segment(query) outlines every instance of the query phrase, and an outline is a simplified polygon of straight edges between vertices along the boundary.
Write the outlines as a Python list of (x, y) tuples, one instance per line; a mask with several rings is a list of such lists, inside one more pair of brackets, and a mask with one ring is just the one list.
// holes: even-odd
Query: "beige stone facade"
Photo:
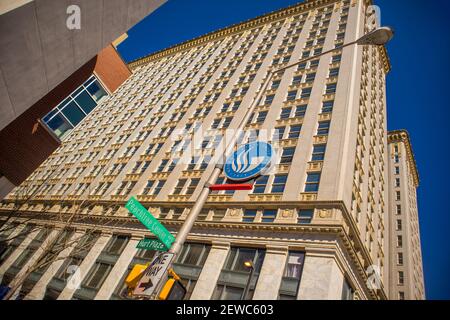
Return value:
[[(221, 155), (220, 151), (236, 128), (270, 71), (354, 40), (369, 31), (368, 0), (316, 0), (305, 2), (201, 37), (156, 53), (132, 63), (133, 76), (66, 138), (62, 146), (22, 185), (14, 190), (0, 207), (0, 215), (5, 216), (19, 203), (22, 218), (39, 215), (38, 224), (48, 224), (63, 228), (64, 224), (50, 218), (76, 216), (72, 225), (77, 231), (93, 229), (100, 231), (87, 252), (64, 264), (56, 272), (49, 268), (42, 274), (30, 275), (20, 292), (27, 299), (120, 299), (125, 275), (133, 264), (148, 261), (153, 253), (135, 249), (136, 240), (152, 235), (122, 207), (132, 194), (175, 235), (195, 202), (200, 191)], [(252, 191), (216, 192), (211, 194), (175, 264), (175, 270), (183, 279), (192, 299), (389, 299), (392, 286), (390, 276), (389, 189), (385, 81), (390, 66), (384, 47), (350, 46), (276, 75), (247, 125), (242, 142), (254, 139), (256, 133), (273, 144), (279, 157), (274, 169), (256, 180)], [(6, 258), (2, 283), (7, 284), (19, 271), (22, 263), (16, 263), (15, 251), (26, 250), (27, 238)], [(81, 286), (68, 286), (66, 267), (74, 264), (80, 267)], [(249, 280), (249, 272), (242, 264), (251, 259), (255, 266), (254, 276)], [(247, 296), (242, 297), (248, 281), (250, 290)]]

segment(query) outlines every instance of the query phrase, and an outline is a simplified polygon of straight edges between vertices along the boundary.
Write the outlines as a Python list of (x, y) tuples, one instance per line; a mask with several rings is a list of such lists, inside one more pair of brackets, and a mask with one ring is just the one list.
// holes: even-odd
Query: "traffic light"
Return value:
[(144, 273), (148, 266), (148, 264), (144, 265), (140, 264), (136, 264), (132, 269), (128, 275), (125, 280), (125, 282), (128, 288), (129, 293), (133, 291), (139, 282), (140, 279)]
[(172, 270), (174, 269), (170, 269), (169, 272), (169, 277), (170, 277), (165, 284), (160, 292), (159, 297), (160, 300), (183, 300), (183, 299), (186, 294), (186, 289), (181, 282), (181, 278)]

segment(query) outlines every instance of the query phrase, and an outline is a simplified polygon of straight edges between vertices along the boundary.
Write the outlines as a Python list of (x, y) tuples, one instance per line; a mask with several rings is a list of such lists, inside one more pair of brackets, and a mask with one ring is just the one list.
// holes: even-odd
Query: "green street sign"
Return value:
[(173, 235), (150, 213), (147, 210), (141, 203), (132, 196), (124, 207), (129, 210), (139, 221), (161, 240), (162, 243), (168, 248), (170, 248), (175, 239)]
[(137, 246), (138, 249), (153, 250), (158, 251), (162, 251), (164, 252), (168, 250), (166, 246), (160, 241), (156, 239), (149, 239), (143, 238), (145, 239), (140, 240)]

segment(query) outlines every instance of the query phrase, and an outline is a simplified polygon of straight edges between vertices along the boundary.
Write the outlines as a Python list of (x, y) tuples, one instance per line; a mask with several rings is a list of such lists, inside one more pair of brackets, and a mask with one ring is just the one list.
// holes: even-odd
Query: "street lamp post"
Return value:
[[(310, 57), (302, 59), (297, 62), (274, 71), (270, 71), (262, 87), (248, 108), (237, 129), (238, 133), (243, 130), (253, 111), (258, 104), (263, 95), (267, 89), (274, 75), (285, 70), (311, 60), (344, 48), (353, 45), (383, 45), (390, 41), (394, 34), (393, 30), (388, 27), (381, 27), (374, 30), (354, 41)], [(217, 164), (210, 175), (195, 203), (179, 231), (173, 244), (169, 251), (176, 256), (180, 252), (183, 245), (197, 218), (208, 198), (210, 191), (209, 187), (215, 184), (223, 168), (223, 164)], [(226, 159), (232, 152), (237, 139), (237, 135), (233, 135), (222, 156), (222, 159)]]
[(247, 281), (245, 289), (241, 300), (245, 300), (250, 288), (251, 283), (253, 276), (254, 270), (254, 266), (252, 262), (253, 261), (246, 261), (245, 263), (244, 261), (244, 266), (250, 269), (250, 272), (249, 277)]

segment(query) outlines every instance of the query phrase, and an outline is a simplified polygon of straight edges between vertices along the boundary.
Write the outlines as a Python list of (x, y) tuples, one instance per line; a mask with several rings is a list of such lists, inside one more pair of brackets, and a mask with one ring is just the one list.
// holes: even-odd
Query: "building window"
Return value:
[(319, 59), (315, 59), (315, 60), (310, 61), (310, 68), (313, 68), (318, 67), (320, 61)]
[(324, 101), (322, 105), (322, 111), (320, 112), (325, 113), (331, 113), (333, 109), (334, 103), (334, 101), (332, 100), (330, 101)]
[(199, 157), (197, 156), (191, 158), (191, 162), (189, 164), (187, 168), (187, 170), (194, 170), (196, 166), (199, 161)]
[(320, 173), (308, 173), (305, 185), (305, 192), (318, 192), (319, 188), (320, 179), (321, 175)]
[(51, 111), (42, 119), (45, 124), (61, 139), (63, 138), (89, 114), (108, 94), (93, 74), (92, 76), (73, 92), (62, 102)]
[(336, 63), (341, 61), (342, 56), (340, 54), (338, 55), (334, 55), (332, 58), (332, 63)]
[(301, 93), (301, 98), (304, 99), (308, 99), (310, 97), (312, 90), (312, 88), (310, 87), (308, 88), (304, 88)]
[(316, 75), (315, 71), (314, 73), (310, 73), (306, 75), (305, 79), (305, 83), (309, 83), (314, 82)]
[(397, 215), (401, 215), (402, 214), (401, 205), (396, 205), (396, 211)]
[(209, 245), (190, 243), (184, 245), (181, 252), (174, 262), (173, 266), (176, 273), (180, 276), (185, 287), (187, 291), (186, 295), (183, 299), (188, 300), (192, 293), (198, 278), (198, 276), (201, 272), (209, 253), (211, 247)]
[(402, 266), (403, 264), (403, 254), (404, 253), (400, 252), (398, 253), (397, 254), (397, 265)]
[(403, 271), (399, 271), (398, 274), (398, 283), (399, 285), (403, 285), (404, 283), (404, 273)]
[(93, 299), (96, 295), (113, 268), (122, 253), (130, 238), (129, 236), (119, 235), (113, 235), (108, 243), (97, 259), (95, 263), (82, 281), (81, 286), (74, 294), (74, 299), (87, 300)]
[(274, 96), (275, 95), (270, 95), (266, 96), (266, 98), (264, 104), (267, 105), (271, 104), (273, 102)]
[(265, 121), (266, 117), (268, 112), (266, 111), (261, 111), (263, 112), (259, 112), (258, 115), (256, 119), (256, 123), (261, 123)]
[(287, 101), (291, 101), (296, 99), (297, 91), (295, 90), (293, 91), (289, 91), (287, 97), (286, 101), (287, 99)]
[(301, 209), (298, 212), (297, 224), (310, 224), (313, 218), (314, 212), (314, 210), (310, 209), (305, 210)]
[(329, 78), (336, 77), (339, 75), (339, 68), (332, 68), (331, 70), (330, 68), (329, 74)]
[(245, 222), (254, 222), (255, 218), (256, 218), (257, 210), (253, 210), (245, 209), (244, 212), (242, 221)]
[(201, 179), (196, 178), (195, 179), (191, 179), (191, 181), (188, 188), (187, 189), (185, 194), (188, 195), (192, 195), (196, 188), (200, 180)]
[(291, 86), (292, 85), (296, 85), (301, 83), (302, 77), (303, 76), (294, 76), (292, 82)]
[(395, 187), (400, 187), (400, 178), (395, 178)]
[(402, 247), (402, 237), (403, 236), (399, 235), (397, 237), (397, 247), (400, 248)]
[(285, 127), (279, 127), (275, 128), (275, 130), (274, 135), (272, 140), (275, 141), (282, 140), (284, 135), (285, 129)]
[(157, 185), (153, 191), (153, 195), (158, 195), (160, 191), (163, 187), (166, 181), (167, 180), (159, 180)]
[(311, 161), (322, 161), (324, 160), (326, 148), (326, 144), (321, 144), (323, 145), (315, 145), (313, 148), (312, 156)]
[(397, 165), (395, 168), (395, 174), (398, 175), (400, 174), (400, 169)]
[(271, 193), (283, 193), (285, 188), (285, 186), (287, 179), (287, 175), (275, 175), (274, 181), (273, 181)]
[(327, 84), (326, 87), (325, 94), (335, 94), (337, 86), (337, 84), (335, 83), (330, 83), (332, 84)]
[(398, 219), (397, 218), (396, 225), (396, 231), (401, 231), (402, 229), (402, 220)]
[(167, 159), (163, 159), (160, 164), (156, 171), (157, 172), (163, 172), (169, 160)]
[(328, 135), (330, 127), (330, 121), (326, 121), (322, 122), (319, 122), (317, 133), (317, 136), (321, 136)]
[(269, 176), (261, 176), (257, 178), (254, 184), (253, 193), (256, 194), (260, 194), (264, 193), (267, 185)]
[(295, 117), (304, 117), (306, 113), (307, 107), (307, 105), (300, 105), (296, 107), (295, 112)]
[(354, 300), (354, 291), (347, 280), (347, 279), (344, 278), (343, 288), (342, 291), (341, 300)]
[(272, 222), (276, 219), (277, 211), (276, 209), (271, 209), (269, 210), (263, 210), (262, 215), (261, 223), (268, 223)]
[(290, 118), (290, 113), (291, 115), (292, 108), (283, 108), (281, 111), (280, 119), (286, 119)]
[(229, 117), (225, 118), (224, 122), (223, 120), (222, 128), (226, 128), (224, 129), (228, 128), (231, 123), (231, 122), (233, 118), (234, 117)]
[(276, 80), (272, 82), (271, 89), (277, 89), (279, 86), (281, 81), (280, 80)]
[(400, 191), (396, 191), (396, 201), (400, 201), (401, 199), (401, 192)]
[[(240, 248), (232, 247), (225, 262), (224, 267), (221, 272), (214, 292), (212, 296), (212, 300), (252, 300), (253, 295), (265, 255), (265, 250), (249, 248)], [(250, 269), (244, 266), (244, 262), (251, 261), (254, 267), (253, 277), (250, 279), (250, 283), (248, 293), (246, 297), (243, 296), (250, 274)]]
[(290, 128), (289, 137), (288, 135), (289, 139), (295, 139), (299, 137), (300, 135), (301, 130), (302, 126), (300, 125), (292, 125)]
[(279, 300), (296, 300), (301, 279), (302, 271), (304, 263), (304, 256), (305, 256), (303, 252), (296, 252), (290, 251), (288, 255), (286, 265), (280, 286), (279, 293)]
[(173, 194), (173, 195), (177, 195), (181, 194), (184, 187), (187, 181), (187, 179), (179, 179), (177, 184), (174, 189)]
[(398, 296), (399, 300), (405, 300), (405, 293), (403, 291), (399, 291)]
[(144, 189), (143, 188), (142, 194), (145, 195), (149, 194), (151, 189), (155, 182), (154, 180), (149, 180), (148, 179), (147, 184)]
[(295, 151), (296, 148), (294, 147), (287, 147), (289, 148), (284, 148), (283, 151), (280, 161), (280, 164), (288, 164), (292, 163), (293, 158)]

